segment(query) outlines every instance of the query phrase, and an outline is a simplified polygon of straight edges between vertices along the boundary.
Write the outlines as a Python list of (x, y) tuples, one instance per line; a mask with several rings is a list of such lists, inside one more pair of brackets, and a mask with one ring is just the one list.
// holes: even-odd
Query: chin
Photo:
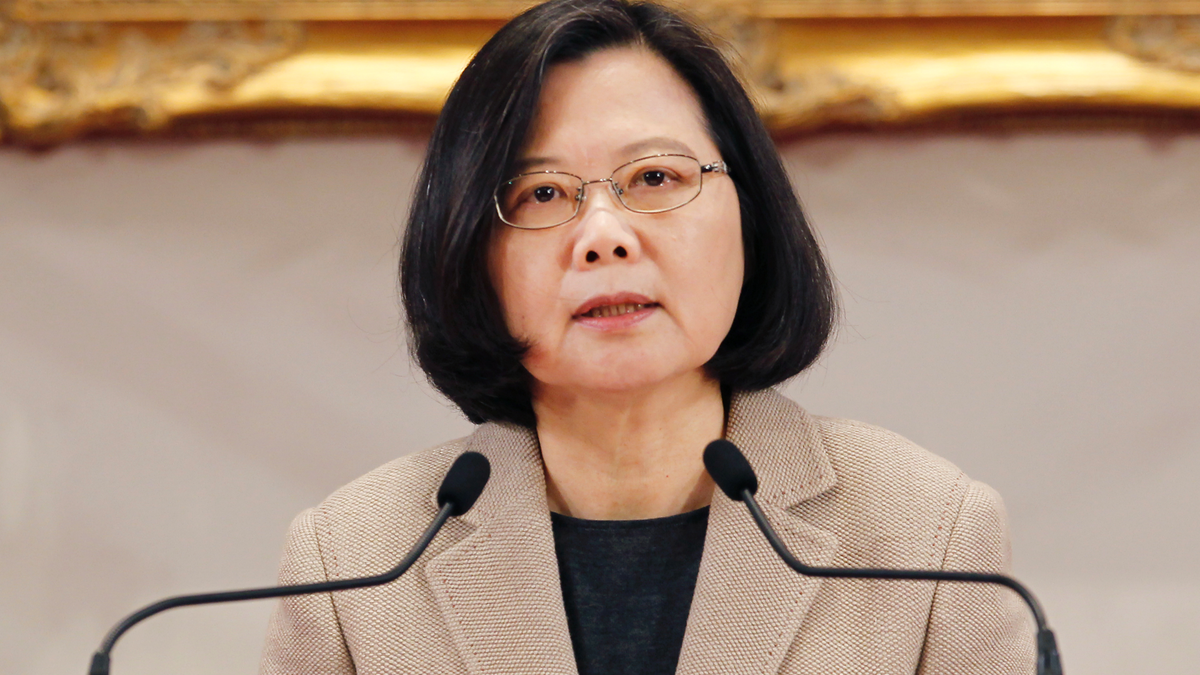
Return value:
[(632, 393), (656, 386), (670, 379), (670, 375), (656, 375), (648, 374), (644, 376), (606, 377), (582, 378), (578, 385), (578, 389), (608, 394)]
[[(648, 343), (640, 341), (625, 341), (621, 344), (575, 344), (550, 350), (539, 349), (536, 343), (527, 355), (524, 364), (535, 380), (550, 388), (580, 393), (591, 392), (601, 395), (627, 393), (631, 394), (699, 373), (703, 378), (703, 368), (712, 355), (693, 341), (656, 341)], [(715, 340), (710, 349), (714, 354), (718, 346)]]
[(568, 368), (561, 368), (552, 373), (529, 368), (535, 378), (548, 386), (576, 392), (592, 392), (603, 395), (628, 393), (632, 394), (642, 390), (650, 389), (701, 369), (703, 364), (665, 363), (660, 360), (655, 361), (621, 362), (615, 360), (594, 363)]

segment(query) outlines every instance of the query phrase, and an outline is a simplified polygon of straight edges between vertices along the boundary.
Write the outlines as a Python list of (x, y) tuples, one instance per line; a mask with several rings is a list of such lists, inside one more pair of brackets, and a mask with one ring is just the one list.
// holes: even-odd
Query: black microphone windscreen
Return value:
[(721, 490), (732, 500), (741, 501), (743, 491), (749, 490), (752, 495), (756, 493), (758, 485), (757, 477), (747, 459), (735, 445), (727, 440), (719, 439), (708, 444), (704, 452), (703, 459), (707, 471)]
[(443, 507), (449, 502), (453, 503), (452, 516), (459, 516), (470, 510), (482, 492), (490, 476), (490, 464), (485, 456), (477, 452), (470, 451), (462, 454), (453, 463), (442, 482), (437, 494), (438, 507)]

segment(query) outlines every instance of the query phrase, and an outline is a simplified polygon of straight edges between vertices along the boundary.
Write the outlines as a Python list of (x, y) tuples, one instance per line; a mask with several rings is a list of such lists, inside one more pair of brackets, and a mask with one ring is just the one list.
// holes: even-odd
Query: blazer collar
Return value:
[(519, 508), (530, 500), (546, 506), (545, 476), (538, 439), (535, 431), (526, 427), (505, 423), (488, 423), (479, 427), (469, 439), (466, 450), (479, 452), (489, 459), (491, 474), (487, 485), (472, 509), (460, 518), (471, 525), (478, 526), (489, 523), (514, 508)]
[[(472, 510), (461, 518), (473, 530), (425, 565), (425, 575), (457, 648), (472, 675), (505, 673), (573, 675), (577, 674), (563, 603), (546, 495), (544, 471), (535, 431), (515, 425), (488, 423), (477, 429), (467, 447), (486, 455), (492, 464), (492, 479)], [(731, 501), (718, 491), (712, 503), (706, 543), (678, 670), (680, 674), (776, 673), (821, 581), (797, 575), (777, 558), (742, 505)], [(726, 436), (744, 452), (759, 476), (758, 500), (792, 552), (812, 564), (827, 564), (837, 550), (836, 538), (791, 514), (788, 509), (831, 488), (836, 479), (815, 424), (799, 406), (774, 391), (733, 394)]]
[(493, 466), (490, 481), (472, 510), (461, 519), (476, 529), (425, 565), (427, 580), (453, 640), (471, 675), (514, 673), (537, 675), (577, 675), (563, 602), (545, 488), (544, 472), (535, 431), (515, 425), (489, 423), (480, 427), (470, 439), (467, 449), (483, 453)]
[(758, 500), (786, 509), (818, 495), (831, 488), (837, 481), (816, 422), (799, 405), (772, 389), (755, 392), (735, 392), (731, 402), (726, 437), (741, 449), (753, 467), (759, 480)]
[[(821, 584), (821, 579), (798, 575), (781, 561), (757, 528), (744, 505), (717, 491), (713, 498), (704, 552), (677, 672), (681, 675), (764, 675), (777, 672)], [(831, 489), (837, 480), (816, 424), (801, 407), (774, 391), (735, 394), (729, 415), (727, 438), (741, 449), (758, 475), (759, 487), (756, 498), (784, 543), (798, 557), (810, 564), (827, 565), (838, 551), (836, 537), (797, 516), (788, 509)]]

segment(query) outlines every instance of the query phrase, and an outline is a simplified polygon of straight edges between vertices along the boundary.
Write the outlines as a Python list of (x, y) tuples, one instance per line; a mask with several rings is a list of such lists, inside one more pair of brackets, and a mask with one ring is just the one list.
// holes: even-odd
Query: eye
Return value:
[(660, 170), (650, 170), (642, 172), (640, 176), (640, 182), (648, 186), (655, 187), (661, 186), (668, 178), (666, 173)]
[(627, 187), (634, 189), (671, 189), (679, 186), (681, 179), (680, 174), (670, 167), (659, 165), (648, 167), (641, 167), (636, 169), (629, 180)]
[(566, 198), (567, 192), (564, 187), (553, 183), (541, 183), (521, 190), (516, 194), (513, 203), (514, 207), (521, 208), (530, 208), (548, 204)]

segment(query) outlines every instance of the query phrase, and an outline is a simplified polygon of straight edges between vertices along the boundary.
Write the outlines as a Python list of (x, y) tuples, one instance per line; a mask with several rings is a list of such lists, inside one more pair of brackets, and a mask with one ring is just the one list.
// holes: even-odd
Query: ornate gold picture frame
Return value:
[[(463, 65), (506, 18), (535, 3), (521, 0), (0, 0), (0, 140), (15, 144), (50, 145), (98, 133), (177, 135), (229, 131), (282, 133), (428, 125)], [(679, 3), (726, 40), (771, 127), (779, 134), (808, 133), (831, 128), (963, 125), (982, 120), (1082, 119), (1105, 120), (1135, 119), (1200, 125), (1200, 0), (696, 0)]]

